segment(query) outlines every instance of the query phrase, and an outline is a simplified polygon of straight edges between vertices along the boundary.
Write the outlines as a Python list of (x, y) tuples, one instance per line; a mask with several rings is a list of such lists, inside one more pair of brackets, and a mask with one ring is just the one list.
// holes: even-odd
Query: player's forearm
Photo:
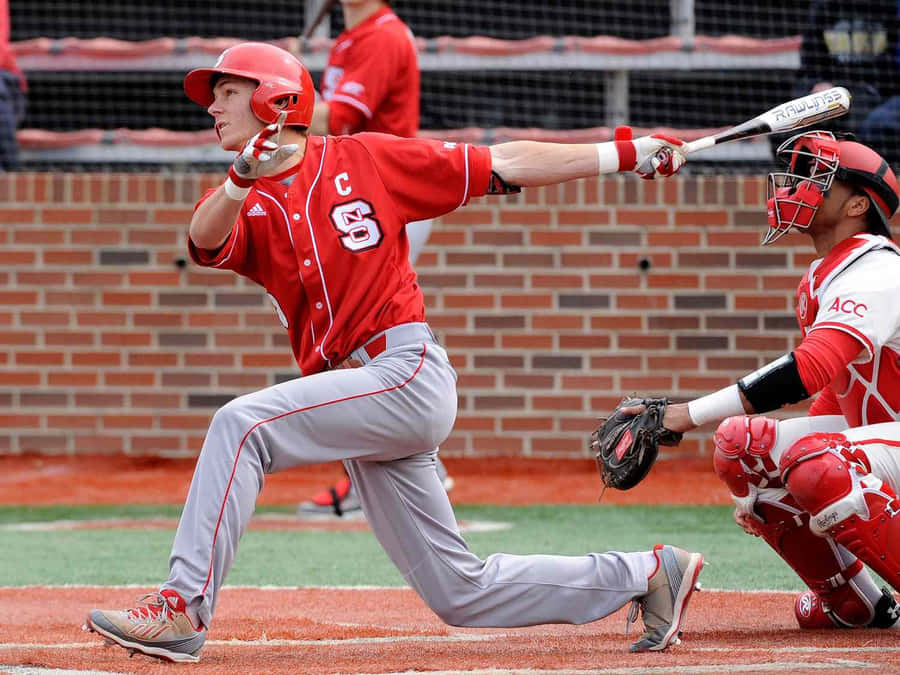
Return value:
[(309, 128), (309, 134), (320, 136), (329, 134), (329, 123), (330, 107), (328, 103), (320, 98), (318, 98), (315, 103), (313, 114)]
[(199, 248), (207, 250), (214, 250), (220, 247), (228, 237), (239, 215), (244, 200), (234, 199), (228, 196), (223, 185), (196, 209), (191, 220), (189, 232), (192, 243)]
[(600, 168), (597, 144), (563, 144), (526, 141), (514, 141), (491, 146), (492, 169), (508, 183), (524, 187), (556, 184), (564, 181), (598, 175)]

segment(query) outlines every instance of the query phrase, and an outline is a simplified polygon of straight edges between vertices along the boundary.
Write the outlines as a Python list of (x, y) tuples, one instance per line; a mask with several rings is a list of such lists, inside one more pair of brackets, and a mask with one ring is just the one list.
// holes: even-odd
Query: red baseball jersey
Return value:
[(340, 34), (333, 45), (321, 82), (321, 97), (330, 104), (329, 133), (343, 134), (361, 131), (374, 131), (406, 137), (415, 137), (419, 124), (420, 78), (417, 49), (412, 35), (407, 26), (388, 8), (384, 8), (355, 27)]
[(858, 233), (838, 244), (824, 257), (813, 262), (802, 279), (797, 294), (797, 318), (804, 336), (815, 329), (826, 327), (843, 331), (859, 341), (862, 351), (860, 356), (839, 373), (829, 386), (836, 397), (842, 413), (851, 427), (900, 420), (900, 248), (885, 237)]
[(189, 239), (190, 256), (200, 265), (230, 269), (265, 287), (289, 336), (294, 356), (304, 376), (330, 368), (378, 333), (401, 323), (424, 321), (424, 298), (408, 259), (407, 222), (441, 216), (488, 191), (491, 169), (490, 150), (484, 147), (422, 139), (404, 139), (381, 134), (365, 133), (339, 137), (310, 137), (302, 163), (280, 175), (257, 179), (226, 242), (216, 251), (199, 250)]

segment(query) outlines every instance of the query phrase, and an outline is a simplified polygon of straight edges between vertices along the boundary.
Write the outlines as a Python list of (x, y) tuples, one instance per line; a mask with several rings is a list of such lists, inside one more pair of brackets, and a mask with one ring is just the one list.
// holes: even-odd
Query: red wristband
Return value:
[(235, 171), (233, 166), (230, 166), (228, 172), (228, 176), (231, 180), (233, 184), (239, 187), (244, 188), (248, 188), (253, 186), (255, 181), (252, 179), (248, 179), (240, 177)]
[(634, 169), (636, 165), (636, 149), (634, 143), (629, 140), (617, 140), (613, 141), (619, 156), (619, 171), (629, 171)]

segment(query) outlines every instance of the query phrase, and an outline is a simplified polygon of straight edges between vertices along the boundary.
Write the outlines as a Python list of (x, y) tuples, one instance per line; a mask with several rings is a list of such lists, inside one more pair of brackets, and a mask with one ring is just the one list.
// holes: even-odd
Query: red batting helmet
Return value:
[(787, 166), (787, 172), (770, 172), (768, 184), (768, 215), (769, 227), (762, 244), (772, 243), (793, 227), (804, 230), (809, 227), (820, 205), (835, 179), (851, 184), (867, 196), (877, 217), (870, 219), (870, 232), (890, 237), (889, 221), (900, 203), (900, 186), (892, 169), (880, 155), (868, 147), (855, 141), (836, 138), (831, 132), (813, 131), (797, 135), (784, 142), (775, 153)]
[[(217, 77), (221, 75), (232, 75), (255, 81), (258, 85), (251, 98), (250, 105), (255, 117), (268, 124), (274, 123), (283, 109), (289, 111), (284, 124), (306, 127), (310, 125), (315, 99), (314, 86), (309, 72), (295, 56), (280, 48), (266, 43), (246, 42), (227, 49), (222, 53), (213, 68), (201, 68), (190, 71), (184, 79), (184, 88), (187, 96), (196, 103), (208, 107), (214, 101), (213, 88)], [(286, 108), (275, 107), (275, 102), (288, 97), (288, 104)]]

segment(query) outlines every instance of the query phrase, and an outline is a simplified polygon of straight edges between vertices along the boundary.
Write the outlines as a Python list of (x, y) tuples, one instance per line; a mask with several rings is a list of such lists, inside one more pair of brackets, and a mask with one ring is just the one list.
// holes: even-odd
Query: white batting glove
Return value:
[(662, 134), (640, 137), (634, 140), (632, 128), (625, 126), (616, 128), (614, 139), (619, 154), (620, 164), (619, 170), (632, 170), (644, 179), (653, 179), (657, 176), (671, 176), (678, 172), (687, 160), (681, 149), (685, 143), (680, 139)]
[(235, 159), (232, 166), (236, 175), (245, 181), (251, 181), (274, 172), (277, 167), (289, 157), (297, 151), (299, 146), (294, 144), (280, 146), (280, 137), (287, 115), (286, 111), (280, 114), (276, 122), (268, 125), (248, 141)]

